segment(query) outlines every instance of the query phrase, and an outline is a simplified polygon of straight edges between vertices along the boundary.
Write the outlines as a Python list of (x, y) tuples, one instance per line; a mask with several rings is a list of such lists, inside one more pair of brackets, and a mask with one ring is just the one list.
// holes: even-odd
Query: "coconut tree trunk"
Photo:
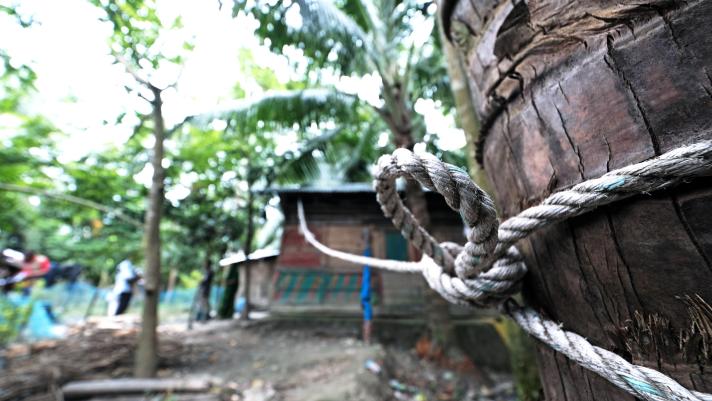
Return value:
[(160, 290), (161, 251), (160, 234), (160, 226), (161, 214), (164, 196), (164, 171), (162, 165), (164, 150), (165, 129), (162, 112), (161, 90), (155, 87), (150, 87), (154, 97), (152, 102), (153, 132), (155, 138), (152, 160), (153, 173), (148, 202), (148, 208), (145, 219), (145, 238), (146, 260), (144, 279), (145, 300), (142, 315), (141, 328), (136, 355), (134, 372), (136, 377), (152, 377), (156, 374), (158, 362), (158, 340), (157, 336), (158, 316), (158, 306)]
[[(218, 316), (223, 319), (229, 319), (233, 317), (235, 299), (237, 295), (239, 287), (239, 267), (234, 264), (229, 267), (225, 284), (225, 288), (218, 313)], [(254, 174), (248, 168), (248, 181), (247, 208), (247, 228), (245, 238), (245, 244), (242, 249), (247, 259), (252, 251), (252, 246), (254, 234), (254, 195), (252, 191), (252, 179), (249, 175)], [(249, 319), (250, 276), (251, 274), (246, 262), (245, 264), (244, 289), (245, 305), (240, 314), (240, 319)]]
[[(478, 115), (482, 124), (479, 158), (492, 182), (502, 218), (510, 217), (555, 191), (695, 141), (711, 138), (712, 116), (712, 44), (707, 27), (712, 23), (712, 1), (586, 2), (462, 0), (448, 3), (452, 13), (444, 16), (448, 33), (464, 56)], [(659, 370), (691, 389), (712, 393), (710, 348), (712, 335), (705, 327), (712, 327), (712, 180), (700, 180), (672, 190), (632, 198), (547, 228), (518, 243), (530, 271), (524, 283), (526, 301), (576, 333), (632, 362)], [(538, 360), (546, 398), (552, 401), (635, 400), (631, 396), (546, 347), (538, 345)]]

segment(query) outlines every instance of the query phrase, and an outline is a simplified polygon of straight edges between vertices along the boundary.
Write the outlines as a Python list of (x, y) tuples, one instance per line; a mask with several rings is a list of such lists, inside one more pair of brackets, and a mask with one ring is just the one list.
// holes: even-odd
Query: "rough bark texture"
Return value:
[[(488, 0), (461, 0), (447, 5), (453, 12), (445, 18), (451, 37), (465, 56), (471, 88), (483, 129), (478, 155), (492, 181), (501, 216), (506, 218), (536, 203), (554, 191), (703, 138), (709, 139), (712, 126), (712, 34), (712, 1), (651, 1), (647, 2), (530, 0), (526, 3)], [(573, 331), (633, 362), (660, 370), (689, 388), (712, 393), (709, 352), (712, 322), (712, 180), (700, 180), (671, 191), (636, 197), (545, 229), (519, 244), (530, 270), (524, 286), (527, 301)], [(547, 401), (630, 400), (634, 398), (541, 345), (537, 353)]]
[(156, 329), (158, 325), (158, 306), (160, 290), (161, 253), (160, 232), (161, 213), (164, 196), (164, 172), (162, 164), (164, 149), (163, 150), (165, 131), (162, 110), (161, 90), (151, 86), (154, 98), (152, 102), (153, 109), (152, 114), (154, 126), (153, 131), (155, 139), (152, 160), (153, 171), (152, 182), (148, 200), (149, 204), (145, 220), (145, 235), (146, 265), (144, 279), (144, 291), (145, 295), (142, 315), (141, 328), (135, 362), (135, 377), (152, 377), (156, 374), (158, 359), (158, 341)]

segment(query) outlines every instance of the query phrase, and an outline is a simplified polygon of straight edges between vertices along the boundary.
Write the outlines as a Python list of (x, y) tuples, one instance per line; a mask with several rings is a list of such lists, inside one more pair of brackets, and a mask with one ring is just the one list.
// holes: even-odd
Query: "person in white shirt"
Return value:
[(109, 295), (109, 315), (114, 316), (123, 314), (128, 308), (133, 292), (133, 285), (141, 278), (133, 264), (129, 259), (125, 259), (117, 265), (115, 283), (113, 290)]

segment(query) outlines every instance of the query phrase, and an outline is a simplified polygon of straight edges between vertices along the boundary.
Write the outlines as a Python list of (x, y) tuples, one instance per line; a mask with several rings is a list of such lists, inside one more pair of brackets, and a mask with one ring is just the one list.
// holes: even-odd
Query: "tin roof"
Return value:
[(234, 264), (238, 264), (244, 262), (249, 259), (251, 261), (266, 259), (279, 256), (280, 253), (279, 250), (273, 249), (262, 249), (252, 252), (249, 256), (249, 258), (246, 258), (244, 252), (241, 251), (227, 256), (219, 261), (219, 266), (228, 266)]
[(375, 192), (371, 183), (345, 183), (334, 186), (302, 186), (304, 187), (294, 186), (274, 187), (270, 189), (280, 194), (283, 193), (355, 193), (370, 193)]
[[(372, 181), (367, 183), (344, 183), (332, 186), (319, 185), (305, 186), (292, 186), (274, 187), (270, 188), (265, 192), (275, 192), (278, 194), (289, 194), (332, 193), (375, 193)], [(405, 186), (405, 182), (399, 179), (396, 183), (397, 189), (400, 191), (404, 190)]]

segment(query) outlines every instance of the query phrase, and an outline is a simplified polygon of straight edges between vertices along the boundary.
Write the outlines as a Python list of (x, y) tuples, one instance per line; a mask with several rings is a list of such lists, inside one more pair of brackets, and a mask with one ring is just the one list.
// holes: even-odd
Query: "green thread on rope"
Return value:
[(604, 190), (608, 191), (616, 189), (624, 185), (626, 181), (624, 177), (617, 177), (614, 181), (609, 183), (603, 184), (599, 187), (601, 189), (599, 190)]
[(632, 377), (624, 375), (622, 375), (628, 384), (636, 390), (651, 394), (657, 396), (663, 396), (663, 394), (649, 384), (647, 383)]

